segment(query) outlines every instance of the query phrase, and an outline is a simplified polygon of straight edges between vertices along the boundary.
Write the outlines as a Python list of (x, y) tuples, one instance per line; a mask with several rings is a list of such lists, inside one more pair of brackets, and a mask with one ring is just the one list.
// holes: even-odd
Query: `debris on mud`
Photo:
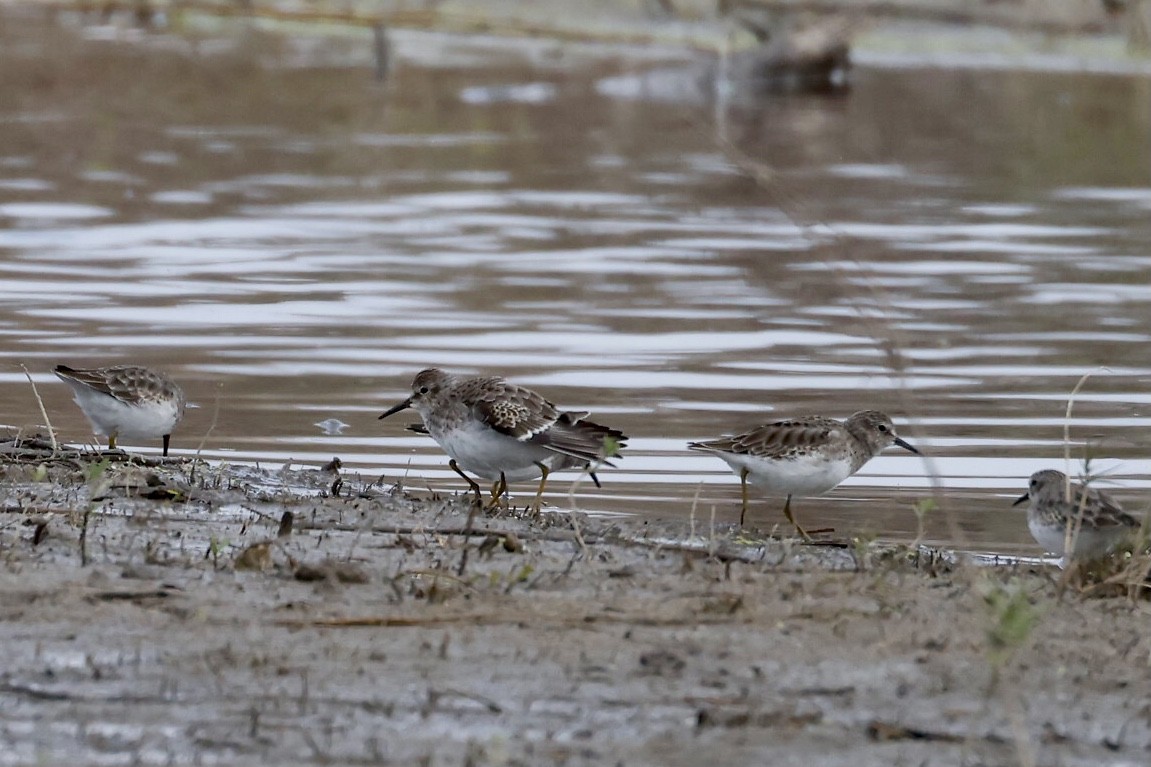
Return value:
[(334, 466), (276, 470), (53, 448), (43, 441), (10, 439), (0, 444), (1, 629), (8, 662), (0, 677), (6, 712), (0, 747), (9, 762), (116, 759), (148, 764), (240, 760), (449, 764), (746, 764), (805, 759), (831, 764), (1015, 762), (1022, 749), (1072, 765), (1139, 759), (1151, 745), (1151, 720), (1140, 714), (1151, 694), (1144, 661), (1151, 652), (1143, 601), (1086, 598), (1034, 566), (978, 567), (943, 552), (832, 541), (816, 547), (726, 528), (701, 537), (675, 522), (592, 518), (573, 512), (475, 514), (466, 496), (425, 500)]

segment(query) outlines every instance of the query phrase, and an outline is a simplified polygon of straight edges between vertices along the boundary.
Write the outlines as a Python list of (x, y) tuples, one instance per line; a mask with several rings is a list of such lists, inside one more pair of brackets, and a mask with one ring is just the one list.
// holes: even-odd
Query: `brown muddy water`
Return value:
[[(170, 371), (197, 404), (173, 438), (176, 452), (236, 463), (317, 465), (339, 455), (352, 470), (443, 490), (464, 489), (433, 442), (376, 416), (403, 396), (414, 372), (433, 365), (464, 373), (501, 374), (630, 433), (630, 449), (618, 469), (602, 471), (603, 489), (555, 482), (549, 502), (590, 512), (735, 521), (739, 483), (720, 461), (686, 452), (685, 443), (791, 415), (884, 408), (930, 460), (890, 450), (830, 495), (796, 505), (804, 522), (904, 541), (916, 536), (915, 502), (934, 495), (942, 507), (926, 516), (928, 542), (1006, 553), (1035, 553), (1020, 512), (1009, 507), (1034, 469), (1063, 465), (1064, 424), (1069, 423), (1075, 472), (1085, 455), (1127, 507), (1142, 512), (1151, 477), (1147, 428), (1151, 420), (1151, 80), (1145, 75), (868, 63), (864, 55), (850, 91), (836, 98), (715, 99), (694, 87), (699, 65), (684, 61), (649, 77), (653, 64), (537, 43), (514, 52), (432, 35), (397, 35), (397, 60), (385, 83), (374, 81), (366, 42), (276, 39), (244, 31), (199, 38), (8, 19), (0, 59), (0, 426), (42, 429), (26, 365), (63, 440), (84, 442), (90, 430), (50, 367), (136, 362)], [(757, 501), (750, 522), (767, 528), (782, 519), (777, 499)], [(1070, 390), (1091, 371), (1069, 422), (1063, 415)]]

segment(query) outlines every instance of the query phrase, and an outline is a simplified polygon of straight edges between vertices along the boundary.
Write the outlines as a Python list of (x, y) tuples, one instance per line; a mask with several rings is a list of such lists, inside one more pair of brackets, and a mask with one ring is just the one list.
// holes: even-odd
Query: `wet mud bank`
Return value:
[[(124, 353), (124, 339), (155, 339), (145, 363), (172, 363), (209, 404), (226, 382), (230, 409), (219, 424), (189, 423), (187, 434), (212, 434), (213, 461), (130, 459), (0, 439), (0, 714), (0, 763), (528, 765), (1134, 765), (1151, 759), (1151, 640), (1145, 591), (1120, 583), (1065, 584), (1051, 567), (975, 565), (944, 551), (835, 539), (809, 546), (690, 511), (737, 507), (728, 471), (714, 494), (680, 480), (709, 470), (682, 456), (685, 441), (716, 432), (716, 401), (729, 410), (762, 413), (760, 368), (789, 379), (773, 400), (789, 412), (817, 412), (878, 374), (838, 290), (808, 292), (809, 247), (792, 225), (767, 230), (798, 254), (749, 266), (765, 241), (762, 212), (707, 138), (676, 114), (598, 99), (594, 75), (542, 77), (535, 68), (477, 75), (453, 38), (422, 52), (447, 72), (410, 65), (391, 80), (388, 110), (378, 109), (367, 44), (323, 68), (289, 44), (245, 34), (193, 58), (171, 38), (150, 38), (150, 67), (122, 53), (129, 45), (83, 43), (65, 27), (46, 36), (9, 47), (28, 59), (10, 95), (10, 146), (25, 147), (6, 172), (11, 238), (9, 358), (46, 372), (84, 339), (93, 356)], [(1096, 398), (1080, 395), (1082, 429), (1107, 437), (1146, 488), (1143, 447), (1129, 442), (1144, 400), (1143, 333), (1116, 331), (1115, 284), (1143, 285), (1141, 139), (1140, 82), (939, 77), (942, 83), (875, 69), (846, 110), (780, 100), (768, 123), (784, 132), (747, 150), (791, 170), (789, 197), (830, 203), (805, 217), (875, 234), (892, 261), (876, 283), (903, 297), (915, 378), (968, 395), (937, 399), (924, 424), (955, 484), (955, 542), (1017, 541), (1028, 533), (1003, 490), (1062, 453), (1063, 402), (1083, 363), (1129, 362)], [(376, 422), (382, 391), (422, 364), (475, 365), (473, 354), (533, 383), (579, 370), (563, 401), (618, 408), (622, 427), (645, 435), (656, 418), (667, 432), (645, 448), (659, 470), (618, 516), (580, 514), (586, 484), (537, 516), (518, 509), (476, 513), (454, 479), (396, 480), (399, 475), (443, 473), (443, 455), (371, 431), (306, 440), (316, 419)], [(570, 344), (594, 318), (661, 388), (620, 404), (619, 369), (600, 369), (603, 340)], [(875, 521), (923, 499), (917, 490), (852, 502), (833, 526), (903, 532), (917, 520)], [(647, 307), (583, 300), (622, 251), (642, 267), (628, 287)], [(927, 128), (956, 123), (949, 101), (924, 111), (919, 95), (951, 92), (985, 99), (963, 113), (1007, 116), (927, 143)], [(223, 303), (219, 286), (237, 257), (223, 244), (247, 243), (270, 279)], [(576, 262), (588, 278), (487, 267), (493, 252), (547, 254), (541, 263)], [(685, 330), (726, 355), (690, 360), (690, 376), (669, 380)], [(1047, 307), (1070, 286), (1088, 301), (1069, 327), (1049, 327)], [(35, 428), (24, 375), (6, 377), (12, 424)], [(1056, 101), (1087, 117), (1035, 134), (1031, 114)], [(411, 336), (415, 312), (450, 314), (453, 333)], [(294, 454), (324, 459), (265, 469), (220, 459)], [(783, 322), (760, 327), (731, 306), (779, 304)], [(315, 325), (285, 332), (283, 312), (302, 296)], [(73, 415), (63, 434), (87, 433), (61, 386), (46, 409)], [(383, 252), (400, 280), (365, 301)], [(569, 126), (611, 126), (557, 154), (553, 135), (576, 136)], [(923, 217), (924, 189), (961, 190), (928, 206), (971, 218)], [(502, 327), (539, 331), (542, 345), (508, 349)], [(387, 474), (359, 475), (322, 463), (333, 452)], [(547, 313), (519, 298), (524, 283), (553, 290)], [(442, 288), (463, 267), (482, 277), (446, 300)], [(54, 250), (61, 283), (37, 277), (42, 250)], [(186, 308), (251, 324), (186, 324)], [(559, 358), (548, 332), (577, 327)], [(131, 125), (94, 143), (89, 125)], [(774, 344), (749, 365), (748, 337)], [(880, 485), (922, 473), (891, 465)], [(92, 276), (82, 297), (69, 290), (80, 268)], [(869, 406), (898, 404), (882, 382)], [(795, 316), (822, 339), (790, 335)], [(181, 222), (178, 258), (164, 225)], [(346, 289), (316, 278), (341, 268)], [(316, 292), (270, 295), (316, 280)], [(205, 213), (169, 213), (171, 205), (203, 205)], [(52, 224), (62, 211), (91, 226)], [(537, 57), (573, 71), (566, 54)], [(1028, 376), (1001, 362), (1026, 356)], [(282, 342), (284, 358), (252, 342)], [(283, 220), (300, 226), (285, 245)], [(731, 369), (754, 372), (733, 385)]]
[(262, 762), (459, 765), (642, 764), (1133, 764), (1151, 754), (1151, 647), (1147, 603), (1096, 588), (1059, 591), (1058, 572), (1044, 568), (976, 566), (938, 552), (852, 543), (812, 546), (719, 525), (594, 518), (567, 510), (475, 512), (465, 498), (340, 471), (338, 466), (267, 469), (185, 461), (136, 461), (8, 441), (3, 449), (0, 596), (5, 664), (0, 677), (0, 762), (187, 764)]

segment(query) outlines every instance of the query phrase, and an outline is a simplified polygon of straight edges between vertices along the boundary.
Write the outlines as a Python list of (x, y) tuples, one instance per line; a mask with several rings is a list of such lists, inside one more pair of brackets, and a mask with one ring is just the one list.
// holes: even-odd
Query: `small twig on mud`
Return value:
[(480, 625), (482, 617), (491, 617), (476, 615), (461, 615), (459, 616), (394, 616), (337, 618), (315, 620), (311, 619), (290, 619), (276, 622), (276, 625), (293, 628), (309, 627), (328, 628), (400, 627), (419, 627), (458, 623), (474, 623)]
[[(446, 688), (441, 690), (433, 690), (429, 689), (428, 693), (430, 702), (433, 698), (437, 700), (445, 696), (451, 696), (473, 701), (482, 705), (491, 713), (503, 713), (503, 708), (491, 699), (478, 694), (451, 688)], [(434, 701), (431, 704), (434, 709)]]
[(308, 707), (310, 691), (308, 669), (304, 668), (300, 670), (301, 689), (298, 703), (299, 707), (299, 714), (302, 716), (308, 714)]
[(443, 579), (457, 583), (469, 589), (474, 590), (475, 588), (472, 584), (462, 578), (450, 574), (441, 570), (421, 569), (405, 570), (399, 574), (400, 576), (417, 577), (429, 577), (435, 579)]
[(598, 462), (595, 466), (589, 466), (584, 469), (571, 484), (568, 496), (571, 509), (569, 516), (569, 520), (577, 542), (580, 548), (581, 555), (586, 557), (588, 552), (588, 548), (580, 529), (578, 518), (578, 507), (576, 493), (577, 490), (584, 480), (585, 476), (589, 476), (603, 464)]
[(45, 424), (48, 430), (53, 452), (55, 453), (59, 450), (54, 428), (51, 423), (42, 399), (39, 394), (33, 379), (25, 365), (21, 362), (21, 367), (27, 379), (31, 386)]
[(35, 524), (34, 531), (31, 541), (33, 547), (38, 546), (47, 536), (49, 522), (46, 520), (41, 520)]
[(87, 534), (91, 511), (90, 509), (86, 509), (82, 516), (82, 524), (79, 539), (79, 545), (81, 561), (81, 566), (86, 567), (88, 563), (87, 546)]
[(465, 537), (461, 552), (460, 562), (457, 567), (457, 576), (462, 578), (465, 574), (469, 555), (469, 550), (468, 541)]
[(463, 542), (460, 562), (457, 569), (457, 575), (461, 577), (465, 575), (469, 555), (468, 540), (468, 536), (472, 534), (475, 517), (481, 504), (478, 498), (474, 503), (470, 504), (468, 514), (463, 532)]
[(334, 763), (330, 751), (322, 749), (313, 736), (305, 729), (301, 728), (300, 732), (304, 739), (307, 746), (311, 749), (315, 762), (319, 764), (327, 764)]
[(692, 503), (689, 512), (689, 529), (688, 536), (689, 540), (695, 538), (696, 534), (696, 514), (703, 485), (701, 481), (697, 486), (696, 490), (693, 496)]
[[(477, 626), (514, 624), (524, 621), (524, 615), (517, 611), (487, 611), (440, 615), (404, 615), (309, 619), (287, 619), (275, 621), (273, 625), (290, 628), (367, 628), (390, 627), (425, 627), (456, 624)], [(597, 623), (660, 627), (695, 627), (701, 625), (722, 625), (749, 622), (748, 611), (709, 613), (697, 611), (671, 616), (637, 614), (632, 612), (596, 612), (582, 613), (574, 610), (563, 614), (532, 614), (532, 626), (588, 627)]]
[(708, 557), (713, 557), (718, 551), (718, 544), (716, 532), (716, 508), (714, 503), (711, 508), (709, 526)]
[[(376, 534), (404, 535), (455, 536), (481, 537), (496, 536), (502, 538), (508, 537), (511, 531), (479, 527), (432, 527), (425, 525), (406, 526), (390, 525), (374, 525), (367, 529)], [(574, 540), (574, 535), (567, 530), (550, 529), (541, 531), (525, 530), (516, 533), (517, 537), (525, 541), (545, 540), (563, 543)], [(298, 523), (295, 527), (300, 530), (315, 530), (345, 532), (355, 532), (361, 528), (357, 525), (335, 523), (329, 524), (318, 524), (314, 522)], [(174, 518), (178, 522), (186, 518)], [(599, 538), (598, 532), (595, 541)]]
[(581, 555), (586, 558), (588, 554), (588, 546), (582, 535), (578, 520), (578, 512), (573, 511), (569, 518), (576, 541), (580, 549)]
[(43, 690), (36, 686), (6, 682), (0, 685), (0, 692), (11, 694), (22, 695), (36, 701), (57, 701), (72, 700), (74, 696), (69, 692), (63, 692), (51, 690)]
[(698, 555), (707, 559), (721, 562), (736, 561), (752, 564), (762, 561), (763, 555), (760, 551), (745, 553), (730, 550), (723, 551), (715, 539), (709, 540), (706, 547), (685, 542), (681, 543), (662, 541), (649, 541), (642, 538), (619, 538), (615, 542), (621, 545), (633, 546), (653, 549), (659, 552), (667, 551)]
[[(480, 536), (486, 536), (491, 534), (502, 535), (501, 531), (483, 528), (474, 528), (470, 530), (465, 527), (434, 527), (420, 524), (407, 526), (391, 525), (377, 525), (370, 528), (371, 532), (378, 534), (450, 536), (455, 535)], [(340, 523), (323, 524), (314, 522), (300, 522), (295, 525), (296, 530), (313, 530), (339, 532), (353, 532), (360, 529), (359, 525)]]

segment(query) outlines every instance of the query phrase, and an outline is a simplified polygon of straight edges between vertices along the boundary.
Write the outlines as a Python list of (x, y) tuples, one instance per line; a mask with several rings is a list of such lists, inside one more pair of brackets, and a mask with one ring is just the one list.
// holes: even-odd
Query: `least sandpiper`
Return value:
[(689, 443), (688, 448), (713, 454), (725, 461), (740, 476), (742, 494), (741, 527), (744, 523), (748, 507), (748, 483), (763, 487), (771, 494), (786, 495), (784, 514), (804, 539), (810, 536), (795, 520), (790, 509), (791, 497), (817, 495), (827, 492), (856, 472), (869, 460), (893, 443), (915, 453), (920, 452), (898, 436), (890, 418), (882, 412), (870, 410), (856, 413), (844, 421), (814, 415), (770, 423), (745, 433), (710, 441)]
[[(544, 460), (550, 474), (556, 472), (577, 468), (585, 470), (597, 488), (601, 489), (602, 485), (591, 463), (571, 456), (557, 453)], [(504, 473), (507, 481), (520, 481), (534, 478), (540, 473), (534, 466), (521, 472)], [(406, 430), (429, 437), (430, 433), (425, 423), (413, 423), (406, 426)]]
[(586, 420), (587, 413), (561, 411), (537, 393), (497, 377), (460, 378), (433, 368), (418, 372), (413, 382), (411, 396), (383, 413), (381, 419), (411, 407), (420, 414), (427, 432), (450, 457), (449, 466), (467, 481), (477, 497), (481, 497), (480, 488), (464, 471), (472, 473), (495, 483), (492, 493), (494, 502), (506, 491), (508, 482), (540, 478), (535, 504), (539, 508), (547, 479), (551, 472), (576, 467), (594, 468), (617, 454), (628, 438), (621, 432)]
[(74, 369), (60, 364), (54, 370), (55, 374), (73, 389), (74, 399), (86, 416), (97, 434), (107, 437), (109, 449), (115, 449), (117, 438), (142, 439), (162, 438), (164, 456), (168, 455), (171, 432), (182, 417), (185, 406), (184, 392), (166, 375), (143, 367), (133, 366), (118, 366), (89, 369)]
[(1104, 492), (1070, 481), (1063, 472), (1049, 469), (1033, 473), (1030, 478), (1028, 492), (1015, 501), (1014, 506), (1030, 500), (1027, 514), (1029, 530), (1036, 541), (1044, 550), (1060, 556), (1064, 567), (1073, 559), (1088, 561), (1097, 560), (1105, 556), (1140, 527), (1139, 521), (1124, 511), (1117, 502)]

